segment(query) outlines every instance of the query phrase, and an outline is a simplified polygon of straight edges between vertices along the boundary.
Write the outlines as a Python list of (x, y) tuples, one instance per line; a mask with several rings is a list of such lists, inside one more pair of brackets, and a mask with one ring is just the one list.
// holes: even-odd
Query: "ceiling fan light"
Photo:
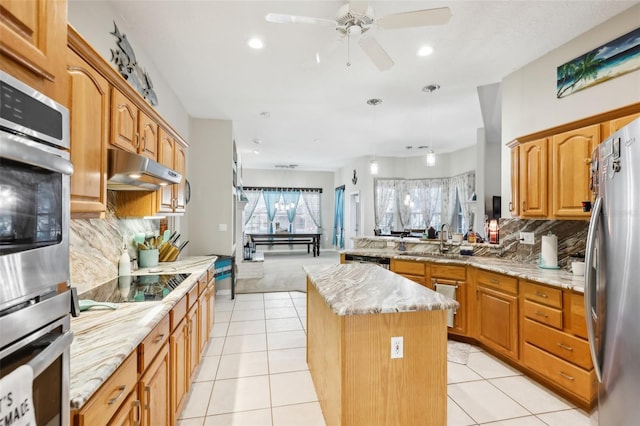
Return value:
[(430, 46), (427, 45), (420, 47), (418, 51), (417, 52), (417, 56), (424, 57), (431, 55), (434, 51), (434, 49)]
[(254, 49), (262, 49), (264, 46), (262, 40), (256, 37), (252, 38), (248, 41), (249, 48), (250, 47)]
[(435, 166), (436, 160), (436, 155), (433, 150), (431, 150), (427, 153), (426, 158), (426, 163), (428, 167), (432, 167)]
[(371, 160), (370, 163), (370, 173), (373, 175), (377, 175), (378, 173), (378, 164), (376, 160)]

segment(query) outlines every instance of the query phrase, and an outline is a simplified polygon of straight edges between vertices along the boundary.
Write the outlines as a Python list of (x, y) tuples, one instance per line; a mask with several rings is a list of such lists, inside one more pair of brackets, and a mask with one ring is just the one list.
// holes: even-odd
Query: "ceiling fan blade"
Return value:
[(415, 27), (421, 26), (442, 25), (448, 23), (452, 15), (450, 10), (447, 6), (443, 8), (428, 9), (409, 12), (386, 15), (376, 20), (377, 26), (383, 29), (391, 29)]
[(351, 0), (349, 3), (349, 9), (351, 13), (355, 15), (360, 16), (364, 15), (366, 13), (369, 6), (367, 1), (355, 0)]
[(304, 24), (319, 24), (333, 27), (337, 26), (337, 21), (329, 19), (300, 16), (284, 14), (270, 13), (265, 16), (265, 20), (272, 23), (281, 23)]
[(380, 71), (385, 71), (391, 68), (394, 64), (392, 59), (377, 41), (376, 39), (370, 36), (364, 36), (359, 39), (359, 44), (363, 50), (376, 66)]

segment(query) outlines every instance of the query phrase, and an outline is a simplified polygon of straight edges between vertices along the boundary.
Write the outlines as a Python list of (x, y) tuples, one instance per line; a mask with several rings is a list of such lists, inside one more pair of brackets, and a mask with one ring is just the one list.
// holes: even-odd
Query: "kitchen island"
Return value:
[[(447, 423), (447, 341), (446, 310), (459, 307), (457, 302), (377, 266), (376, 265), (322, 265), (304, 267), (307, 274), (307, 360), (326, 423), (332, 425), (441, 425)], [(392, 339), (403, 339), (399, 345), (392, 345)]]

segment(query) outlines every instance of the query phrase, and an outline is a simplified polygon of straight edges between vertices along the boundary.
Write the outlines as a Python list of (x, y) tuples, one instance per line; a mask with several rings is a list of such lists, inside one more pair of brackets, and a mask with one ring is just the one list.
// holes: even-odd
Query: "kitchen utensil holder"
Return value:
[(158, 265), (159, 257), (159, 249), (148, 249), (146, 250), (139, 250), (138, 261), (139, 267), (153, 267)]

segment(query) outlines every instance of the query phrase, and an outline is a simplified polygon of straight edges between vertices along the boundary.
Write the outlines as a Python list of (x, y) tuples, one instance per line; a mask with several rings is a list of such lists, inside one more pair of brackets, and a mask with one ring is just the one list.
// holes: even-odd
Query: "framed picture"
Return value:
[(565, 97), (579, 91), (617, 77), (640, 69), (640, 27), (580, 56), (557, 67), (557, 98)]

